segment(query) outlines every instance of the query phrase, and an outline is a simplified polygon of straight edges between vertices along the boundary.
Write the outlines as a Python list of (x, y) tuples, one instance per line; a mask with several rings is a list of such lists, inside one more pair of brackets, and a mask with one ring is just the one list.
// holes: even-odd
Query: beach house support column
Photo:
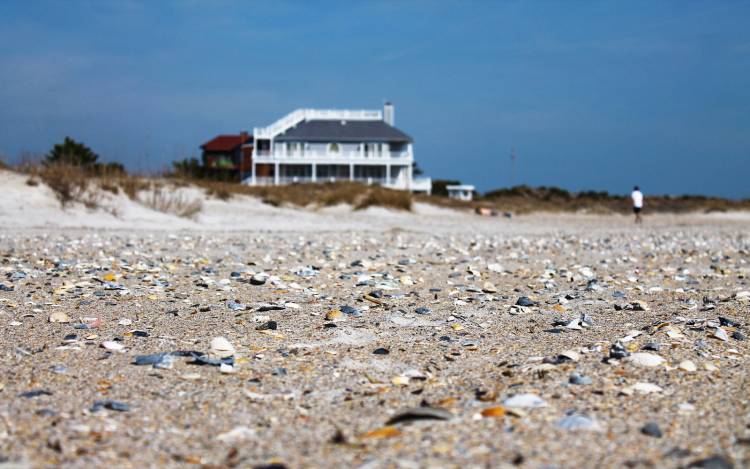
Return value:
[(391, 183), (391, 168), (389, 163), (386, 163), (386, 167), (385, 182), (386, 185), (390, 185)]
[(279, 162), (275, 162), (274, 165), (274, 185), (279, 185), (279, 174), (280, 166)]
[(257, 184), (256, 177), (256, 163), (253, 158), (253, 160), (251, 163), (251, 185), (255, 186)]
[(406, 188), (407, 190), (411, 190), (413, 174), (413, 166), (414, 165), (410, 164), (406, 166), (407, 172), (407, 183)]
[(312, 163), (311, 178), (312, 182), (316, 182), (317, 178), (316, 164), (314, 163)]
[(349, 168), (349, 180), (352, 181), (354, 180), (354, 164), (352, 163), (350, 163)]

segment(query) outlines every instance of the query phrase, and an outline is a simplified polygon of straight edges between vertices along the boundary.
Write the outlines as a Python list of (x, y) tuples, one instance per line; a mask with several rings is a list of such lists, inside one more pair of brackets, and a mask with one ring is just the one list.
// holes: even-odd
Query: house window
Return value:
[(339, 153), (339, 144), (334, 142), (329, 144), (329, 153)]

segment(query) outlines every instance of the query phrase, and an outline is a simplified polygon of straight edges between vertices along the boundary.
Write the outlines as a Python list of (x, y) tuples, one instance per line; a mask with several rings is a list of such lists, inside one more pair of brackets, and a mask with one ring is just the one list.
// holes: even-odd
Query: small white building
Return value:
[(473, 194), (475, 191), (475, 186), (471, 185), (447, 185), (446, 188), (449, 198), (466, 201), (471, 201), (473, 198)]
[(431, 178), (413, 178), (413, 145), (411, 137), (394, 126), (395, 110), (392, 104), (386, 103), (383, 110), (342, 110), (298, 109), (266, 127), (255, 128), (253, 132), (253, 152), (251, 164), (251, 174), (242, 181), (250, 185), (279, 185), (298, 182), (357, 181), (368, 184), (378, 184), (388, 188), (431, 193)]

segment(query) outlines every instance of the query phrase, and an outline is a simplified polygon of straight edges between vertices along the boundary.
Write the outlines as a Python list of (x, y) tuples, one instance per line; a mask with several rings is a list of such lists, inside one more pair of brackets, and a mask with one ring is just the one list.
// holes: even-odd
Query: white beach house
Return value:
[(453, 199), (465, 201), (470, 201), (473, 199), (473, 195), (475, 191), (475, 186), (471, 185), (447, 185), (446, 188), (449, 197)]
[(378, 184), (388, 188), (430, 193), (432, 181), (428, 178), (413, 178), (413, 143), (411, 137), (394, 126), (394, 105), (386, 103), (383, 110), (341, 110), (297, 109), (267, 127), (255, 128), (253, 132), (253, 152), (250, 175), (245, 174), (244, 183), (252, 185), (278, 185), (298, 182), (357, 181), (369, 184)]

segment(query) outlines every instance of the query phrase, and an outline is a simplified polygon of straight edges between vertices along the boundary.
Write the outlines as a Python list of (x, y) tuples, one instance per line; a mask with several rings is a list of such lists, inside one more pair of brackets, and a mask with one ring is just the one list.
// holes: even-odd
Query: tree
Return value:
[(432, 181), (432, 195), (448, 197), (448, 193), (447, 188), (448, 185), (460, 185), (462, 181), (456, 180), (450, 180), (436, 179)]
[(98, 155), (82, 143), (77, 142), (69, 137), (65, 137), (64, 143), (54, 145), (53, 149), (46, 155), (44, 163), (49, 164), (61, 163), (76, 166), (93, 167), (96, 163), (98, 159)]
[(412, 170), (413, 176), (420, 176), (424, 174), (423, 170), (419, 167), (417, 162), (415, 160), (412, 164)]
[(199, 179), (203, 178), (205, 170), (197, 158), (186, 158), (179, 161), (173, 161), (172, 163), (174, 170), (174, 174), (179, 177)]

